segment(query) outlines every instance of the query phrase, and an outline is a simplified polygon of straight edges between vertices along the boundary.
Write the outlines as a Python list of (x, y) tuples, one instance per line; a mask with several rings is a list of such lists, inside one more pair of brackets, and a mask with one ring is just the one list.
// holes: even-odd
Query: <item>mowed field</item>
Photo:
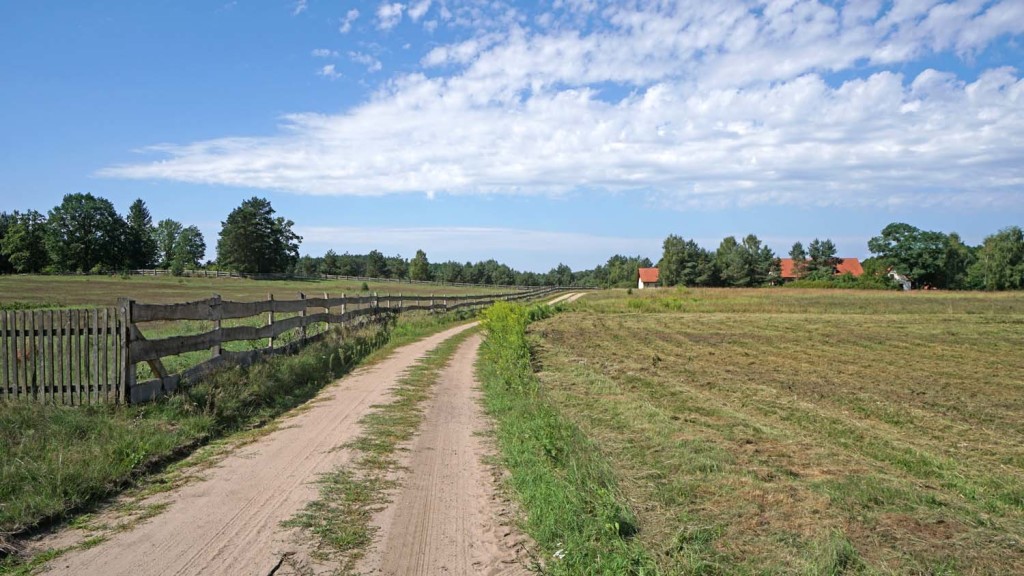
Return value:
[(622, 495), (640, 519), (636, 536), (666, 574), (1024, 574), (1024, 294), (903, 293), (772, 289), (739, 290), (661, 289), (627, 294), (623, 291), (590, 294), (570, 311), (531, 325), (536, 367), (545, 394), (596, 443), (615, 471)]
[[(265, 299), (272, 293), (276, 299), (297, 299), (300, 292), (310, 296), (321, 296), (326, 292), (333, 296), (344, 294), (360, 295), (363, 282), (354, 280), (252, 280), (248, 279), (133, 276), (123, 278), (119, 276), (56, 276), (34, 275), (1, 275), (0, 280), (0, 307), (18, 303), (56, 307), (97, 306), (115, 305), (118, 297), (127, 297), (143, 303), (173, 303), (200, 300), (219, 294), (224, 300), (251, 301)], [(506, 290), (487, 286), (475, 287), (406, 283), (395, 281), (371, 282), (367, 282), (368, 289), (379, 294), (444, 295), (499, 293)]]

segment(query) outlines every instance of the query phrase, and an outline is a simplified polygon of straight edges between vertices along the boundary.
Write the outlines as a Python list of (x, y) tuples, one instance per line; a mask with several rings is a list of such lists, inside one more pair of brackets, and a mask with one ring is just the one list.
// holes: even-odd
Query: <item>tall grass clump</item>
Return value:
[(525, 331), (530, 319), (540, 319), (553, 313), (548, 306), (530, 307), (500, 301), (481, 313), (486, 334), (477, 368), (484, 388), (485, 407), (496, 422), (496, 435), (503, 462), (510, 472), (509, 486), (522, 507), (524, 514), (523, 527), (536, 542), (543, 556), (540, 560), (548, 574), (581, 574), (636, 575), (656, 573), (655, 565), (633, 538), (640, 528), (636, 517), (622, 499), (610, 467), (592, 443), (546, 399), (531, 369), (530, 350)]

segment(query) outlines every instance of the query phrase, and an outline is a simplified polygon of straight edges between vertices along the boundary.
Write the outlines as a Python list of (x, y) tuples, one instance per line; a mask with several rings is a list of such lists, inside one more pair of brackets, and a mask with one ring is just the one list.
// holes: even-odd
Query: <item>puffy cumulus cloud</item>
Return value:
[(376, 13), (378, 21), (378, 27), (383, 30), (387, 30), (392, 28), (397, 25), (401, 21), (403, 13), (406, 7), (404, 4), (396, 2), (394, 3), (384, 3), (379, 6)]
[(323, 65), (317, 72), (317, 75), (325, 77), (334, 80), (339, 78), (343, 75), (337, 71), (335, 64)]
[[(907, 76), (905, 65), (927, 54), (978, 55), (996, 39), (1024, 32), (1020, 2), (853, 1), (844, 4), (799, 0), (750, 8), (746, 2), (624, 3), (603, 7), (584, 0), (559, 0), (543, 28), (524, 27), (516, 10), (498, 3), (437, 1), (436, 14), (453, 25), (461, 17), (491, 24), (472, 35), (432, 49), (420, 60), (425, 71), (394, 76), (368, 102), (336, 115), (294, 114), (284, 118), (280, 133), (262, 138), (226, 138), (152, 149), (166, 156), (159, 161), (107, 168), (103, 175), (130, 178), (156, 178), (338, 195), (423, 194), (560, 194), (606, 190), (639, 191), (674, 207), (776, 204), (823, 205), (968, 205), (1024, 204), (1024, 82), (1015, 68), (980, 69), (968, 80), (949, 70), (929, 69)], [(403, 15), (404, 4), (382, 4), (377, 14), (381, 25)], [(1019, 44), (1006, 42), (1005, 49), (1019, 51)]]

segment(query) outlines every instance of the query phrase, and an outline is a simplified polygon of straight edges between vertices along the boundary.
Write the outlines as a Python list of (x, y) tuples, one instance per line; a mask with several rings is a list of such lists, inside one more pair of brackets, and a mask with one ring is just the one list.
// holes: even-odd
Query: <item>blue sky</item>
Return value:
[(868, 257), (866, 241), (892, 220), (959, 234), (970, 244), (1007, 225), (1024, 225), (1024, 1), (909, 1), (659, 2), (412, 0), (408, 2), (150, 0), (146, 1), (3, 2), (0, 11), (0, 210), (51, 209), (65, 193), (90, 192), (110, 199), (122, 213), (136, 196), (145, 199), (155, 219), (172, 218), (202, 228), (212, 257), (220, 222), (241, 201), (256, 194), (268, 198), (304, 238), (302, 253), (385, 251), (410, 256), (421, 247), (432, 261), (496, 258), (517, 268), (544, 272), (562, 261), (575, 269), (591, 268), (617, 253), (658, 258), (663, 237), (676, 233), (713, 249), (724, 236), (755, 233), (782, 256), (795, 240), (832, 237), (843, 256)]

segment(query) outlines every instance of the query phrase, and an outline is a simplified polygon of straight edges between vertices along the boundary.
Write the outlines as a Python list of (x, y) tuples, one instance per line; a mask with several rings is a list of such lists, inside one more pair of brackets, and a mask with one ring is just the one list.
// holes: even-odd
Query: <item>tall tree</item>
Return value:
[(830, 239), (820, 240), (816, 238), (809, 245), (808, 250), (809, 260), (807, 263), (807, 271), (810, 276), (824, 278), (830, 278), (836, 273), (837, 266), (843, 261), (836, 257), (837, 250), (834, 244)]
[(337, 275), (341, 274), (341, 257), (332, 249), (326, 252), (321, 263), (320, 272), (327, 275)]
[(410, 279), (418, 281), (425, 281), (430, 279), (430, 265), (425, 252), (421, 249), (416, 251), (415, 255), (409, 265), (409, 275)]
[(152, 219), (149, 211), (142, 199), (136, 199), (130, 206), (126, 221), (125, 256), (127, 268), (136, 269), (145, 269), (154, 266), (158, 260), (158, 247), (153, 228)]
[(807, 254), (801, 242), (797, 241), (793, 245), (789, 253), (789, 257), (793, 263), (793, 273), (796, 279), (802, 278), (806, 275), (808, 263), (807, 260)]
[(88, 194), (77, 193), (65, 195), (61, 204), (49, 211), (46, 239), (46, 248), (54, 269), (61, 272), (104, 270), (118, 269), (124, 266), (126, 224), (108, 200)]
[(45, 247), (46, 228), (47, 224), (46, 219), (42, 214), (34, 210), (30, 210), (24, 213), (15, 212), (11, 215), (9, 223), (0, 243), (0, 253), (6, 259), (13, 270), (20, 273), (35, 273), (42, 272), (50, 262)]
[(869, 250), (898, 272), (907, 276), (917, 285), (930, 285), (940, 287), (945, 287), (947, 276), (944, 269), (948, 240), (945, 234), (940, 232), (924, 231), (905, 223), (891, 223), (884, 228), (879, 236), (871, 238), (868, 243)]
[(291, 268), (298, 259), (301, 237), (292, 231), (293, 221), (274, 216), (275, 212), (268, 200), (262, 198), (254, 197), (242, 202), (238, 208), (234, 209), (222, 223), (222, 228), (217, 245), (218, 264), (223, 267), (245, 273), (285, 272)]
[(194, 269), (200, 266), (205, 255), (206, 247), (205, 241), (201, 232), (197, 226), (191, 225), (181, 230), (174, 245), (174, 249), (171, 268), (177, 270)]
[(689, 286), (698, 285), (706, 286), (715, 284), (716, 279), (716, 269), (713, 255), (692, 240), (686, 240), (676, 235), (669, 235), (663, 243), (663, 252), (662, 257), (658, 264), (660, 281), (666, 286), (681, 285)]
[(1017, 226), (1001, 229), (998, 233), (986, 237), (978, 253), (977, 261), (971, 270), (971, 274), (976, 277), (981, 287), (987, 290), (996, 290), (1019, 289), (1024, 288), (1024, 230)]
[(383, 254), (377, 250), (373, 250), (366, 255), (365, 276), (372, 278), (386, 278), (388, 273), (387, 268), (387, 261)]
[(3, 243), (11, 226), (17, 221), (17, 212), (14, 213), (0, 212), (0, 274), (5, 274), (14, 272), (14, 268), (7, 257), (2, 250)]
[(154, 231), (154, 238), (157, 244), (158, 256), (158, 265), (165, 269), (170, 268), (175, 255), (175, 247), (177, 240), (183, 229), (183, 224), (172, 219), (163, 219), (158, 222)]

